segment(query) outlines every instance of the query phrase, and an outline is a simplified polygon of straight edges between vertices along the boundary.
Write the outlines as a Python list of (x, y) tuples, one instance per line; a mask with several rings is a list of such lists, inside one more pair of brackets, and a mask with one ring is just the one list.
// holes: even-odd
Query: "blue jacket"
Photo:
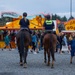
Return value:
[(70, 41), (69, 44), (70, 46), (71, 44), (71, 49), (74, 50), (75, 50), (75, 39), (74, 39)]
[(6, 36), (5, 36), (4, 40), (6, 45), (9, 45), (10, 41), (10, 39), (8, 35)]
[(37, 36), (36, 35), (32, 35), (32, 42), (35, 42), (33, 43), (37, 42)]

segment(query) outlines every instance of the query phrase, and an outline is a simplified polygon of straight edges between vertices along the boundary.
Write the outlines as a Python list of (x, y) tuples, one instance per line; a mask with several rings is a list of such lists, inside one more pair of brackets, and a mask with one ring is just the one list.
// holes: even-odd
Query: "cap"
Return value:
[(25, 11), (23, 14), (24, 17), (27, 17), (27, 13)]
[(48, 19), (50, 19), (50, 15), (49, 14), (45, 17)]

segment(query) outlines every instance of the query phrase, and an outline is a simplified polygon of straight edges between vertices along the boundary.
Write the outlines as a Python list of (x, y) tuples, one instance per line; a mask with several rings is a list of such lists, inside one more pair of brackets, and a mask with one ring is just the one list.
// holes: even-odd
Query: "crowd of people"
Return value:
[[(32, 47), (33, 45), (32, 49), (35, 51), (36, 51), (38, 47), (39, 51), (43, 49), (43, 44), (42, 43), (43, 39), (42, 39), (44, 32), (41, 30), (32, 30), (32, 35), (31, 33), (32, 41)], [(57, 38), (58, 42), (57, 40), (56, 52), (62, 53), (62, 45), (68, 46), (69, 42), (69, 40), (72, 40), (72, 35), (75, 33), (70, 34), (67, 38), (67, 34), (61, 32), (57, 34), (56, 33)], [(15, 35), (17, 34), (18, 30), (16, 31), (5, 31), (3, 35), (4, 35), (4, 40), (5, 44), (6, 44), (4, 48), (7, 46), (9, 46), (10, 42), (13, 41), (14, 41), (15, 45), (16, 43)]]
[[(67, 34), (61, 32), (59, 34), (56, 34), (57, 37), (57, 45), (56, 45), (56, 51), (55, 52), (57, 52), (61, 54), (64, 52), (62, 51), (62, 46), (65, 46), (68, 47), (68, 52), (71, 54), (71, 59), (70, 59), (70, 63), (72, 63), (72, 58), (73, 58), (73, 56), (75, 56), (75, 33), (70, 33), (68, 37)], [(43, 50), (43, 44), (42, 44), (43, 39), (42, 38), (43, 36), (42, 36), (44, 34), (44, 32), (40, 30), (32, 30), (31, 38), (32, 38), (32, 42), (29, 48), (29, 51), (35, 54), (39, 53), (41, 50)], [(17, 31), (15, 32), (13, 31), (14, 32), (6, 31), (6, 32), (5, 31), (3, 35), (4, 35), (4, 42), (5, 42), (5, 45), (4, 48), (2, 48), (2, 50), (8, 47), (10, 51), (12, 49), (12, 46), (11, 45), (13, 44), (11, 42), (13, 41), (17, 48), (17, 45), (16, 45), (16, 39), (15, 38), (16, 33), (19, 32)], [(8, 46), (9, 46), (9, 47)]]

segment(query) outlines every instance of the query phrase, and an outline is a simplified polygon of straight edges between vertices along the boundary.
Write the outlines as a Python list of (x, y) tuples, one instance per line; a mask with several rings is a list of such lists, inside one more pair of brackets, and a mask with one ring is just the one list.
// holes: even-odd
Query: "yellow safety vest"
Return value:
[(52, 20), (46, 20), (46, 24), (49, 25), (53, 24), (52, 23)]

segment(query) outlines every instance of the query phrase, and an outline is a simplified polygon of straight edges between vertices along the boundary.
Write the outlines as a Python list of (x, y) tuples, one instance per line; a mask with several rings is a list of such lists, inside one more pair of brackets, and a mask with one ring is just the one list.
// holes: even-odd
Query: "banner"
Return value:
[(75, 19), (73, 19), (69, 21), (65, 23), (64, 23), (66, 31), (67, 30), (75, 30)]

